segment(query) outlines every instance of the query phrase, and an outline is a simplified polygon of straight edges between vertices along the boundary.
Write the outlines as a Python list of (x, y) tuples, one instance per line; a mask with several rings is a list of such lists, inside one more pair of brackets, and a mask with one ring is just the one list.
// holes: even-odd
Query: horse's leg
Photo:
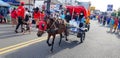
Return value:
[(52, 45), (51, 50), (51, 52), (53, 52), (53, 48), (55, 37), (55, 35), (53, 35)]
[(68, 41), (67, 35), (68, 36), (67, 30), (64, 31), (65, 35), (66, 41)]
[(62, 38), (62, 34), (60, 34), (60, 38), (59, 45), (60, 46)]
[(51, 45), (49, 42), (51, 36), (52, 35), (48, 34), (47, 42), (48, 46), (52, 46)]

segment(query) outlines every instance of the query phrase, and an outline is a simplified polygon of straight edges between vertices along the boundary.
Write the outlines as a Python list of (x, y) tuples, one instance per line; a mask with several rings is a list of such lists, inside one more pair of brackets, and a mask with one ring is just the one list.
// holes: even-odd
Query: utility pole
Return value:
[(34, 0), (34, 5), (35, 3), (35, 1), (37, 0)]
[(46, 7), (47, 15), (50, 15), (50, 6), (51, 0), (47, 0), (47, 7), (46, 5), (47, 9)]
[(32, 1), (29, 0), (29, 11), (30, 9), (30, 2)]

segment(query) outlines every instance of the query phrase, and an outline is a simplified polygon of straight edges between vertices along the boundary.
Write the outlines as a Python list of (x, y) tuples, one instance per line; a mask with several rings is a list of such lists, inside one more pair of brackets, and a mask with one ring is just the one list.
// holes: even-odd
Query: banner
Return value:
[(113, 11), (113, 6), (114, 5), (111, 4), (107, 5), (107, 11)]

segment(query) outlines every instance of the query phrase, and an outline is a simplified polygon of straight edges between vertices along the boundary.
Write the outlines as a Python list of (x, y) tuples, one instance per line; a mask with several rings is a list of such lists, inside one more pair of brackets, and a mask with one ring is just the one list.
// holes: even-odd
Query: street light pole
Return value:
[(34, 0), (34, 4), (35, 4), (35, 0)]
[(29, 1), (29, 11), (30, 9), (30, 0)]
[(47, 10), (47, 15), (50, 15), (50, 6), (51, 0), (47, 0), (47, 5), (46, 12)]

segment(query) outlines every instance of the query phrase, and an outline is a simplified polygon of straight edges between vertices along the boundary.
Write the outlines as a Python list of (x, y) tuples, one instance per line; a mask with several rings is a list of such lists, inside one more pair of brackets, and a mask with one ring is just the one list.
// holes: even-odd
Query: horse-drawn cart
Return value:
[[(46, 16), (45, 20), (40, 22), (39, 27), (39, 29), (37, 35), (39, 37), (43, 35), (46, 30), (48, 34), (48, 36), (47, 41), (46, 41), (49, 47), (50, 45), (51, 47), (51, 52), (53, 52), (53, 47), (56, 35), (57, 34), (61, 35), (60, 36), (59, 46), (60, 46), (63, 34), (64, 34), (66, 41), (68, 41), (68, 37), (67, 39), (68, 33), (70, 35), (74, 35), (79, 38), (80, 38), (81, 43), (80, 41), (81, 44), (85, 38), (85, 33), (87, 30), (85, 27), (85, 25), (82, 21), (82, 24), (80, 20), (78, 20), (76, 21), (72, 19), (71, 20), (67, 25), (67, 27), (65, 22), (61, 23), (63, 21), (65, 21), (58, 18), (57, 19), (55, 15), (55, 18), (51, 18), (49, 15), (48, 17)], [(86, 9), (82, 6), (66, 6), (66, 8), (70, 13), (72, 18), (73, 18), (74, 12), (81, 14), (80, 13), (82, 12), (85, 18), (87, 16), (86, 11)], [(49, 42), (52, 35), (52, 38), (53, 36), (52, 43)]]
[(88, 29), (86, 28), (86, 24), (80, 22), (80, 20), (77, 20), (77, 21), (73, 19), (73, 16), (77, 14), (76, 13), (80, 15), (82, 13), (84, 14), (82, 15), (86, 18), (87, 17), (87, 13), (86, 9), (82, 6), (66, 6), (67, 11), (69, 11), (71, 15), (72, 19), (69, 23), (67, 28), (69, 33), (69, 35), (74, 35), (78, 37), (79, 39), (80, 37), (81, 44), (85, 38), (85, 31), (86, 33)]
[[(88, 30), (85, 26), (84, 24), (80, 23), (78, 23), (74, 21), (74, 23), (72, 25), (70, 22), (70, 25), (69, 23), (67, 27), (69, 35), (76, 36), (78, 38), (80, 38), (80, 43), (83, 43), (84, 38), (85, 40), (85, 35)], [(84, 26), (79, 26), (82, 25)]]

